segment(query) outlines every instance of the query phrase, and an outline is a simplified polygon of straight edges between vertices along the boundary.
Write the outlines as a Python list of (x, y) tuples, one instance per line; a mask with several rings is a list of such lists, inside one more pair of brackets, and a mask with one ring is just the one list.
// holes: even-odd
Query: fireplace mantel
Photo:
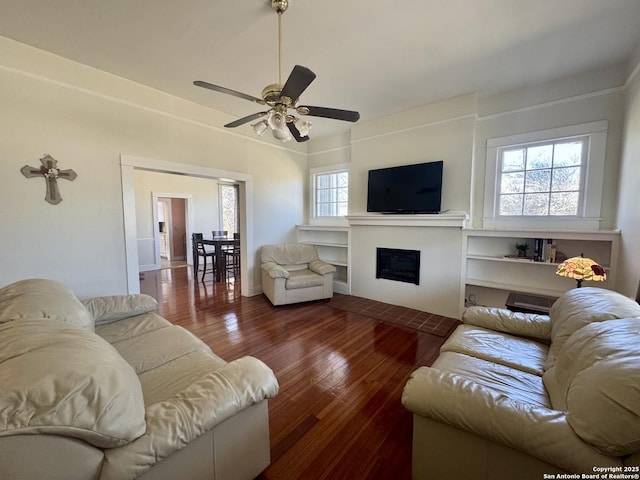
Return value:
[(445, 227), (462, 228), (468, 217), (467, 212), (448, 212), (439, 214), (408, 214), (404, 215), (392, 214), (380, 214), (366, 213), (349, 215), (346, 217), (349, 222), (350, 226), (383, 226), (422, 227)]

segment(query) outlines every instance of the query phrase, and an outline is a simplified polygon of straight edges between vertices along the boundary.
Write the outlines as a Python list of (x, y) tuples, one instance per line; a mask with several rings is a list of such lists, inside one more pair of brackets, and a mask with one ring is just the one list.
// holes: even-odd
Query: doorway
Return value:
[(157, 244), (160, 246), (157, 250), (159, 257), (155, 262), (160, 264), (160, 268), (171, 268), (185, 266), (187, 265), (187, 251), (188, 211), (187, 201), (190, 199), (179, 196), (157, 196), (158, 238)]
[[(126, 265), (126, 280), (128, 293), (140, 293), (140, 287), (137, 232), (136, 221), (136, 206), (134, 173), (135, 169), (194, 176), (219, 180), (224, 179), (229, 179), (238, 185), (238, 195), (239, 211), (238, 219), (241, 242), (241, 295), (250, 296), (260, 292), (256, 288), (254, 281), (257, 275), (255, 265), (256, 259), (254, 253), (256, 249), (253, 236), (253, 188), (252, 175), (243, 173), (221, 170), (211, 168), (127, 155), (121, 155), (120, 160), (123, 206), (124, 226), (124, 241)], [(188, 220), (191, 216), (190, 203), (187, 200)], [(191, 262), (191, 249), (187, 247), (187, 259)], [(158, 228), (157, 217), (154, 223), (154, 229)], [(154, 211), (158, 206), (153, 201)]]

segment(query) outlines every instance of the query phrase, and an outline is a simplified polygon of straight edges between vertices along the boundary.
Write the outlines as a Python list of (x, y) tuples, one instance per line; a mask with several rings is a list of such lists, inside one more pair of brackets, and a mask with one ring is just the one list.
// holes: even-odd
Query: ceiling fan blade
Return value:
[(247, 100), (260, 104), (265, 104), (264, 100), (256, 97), (223, 87), (206, 82), (202, 81), (194, 81), (193, 84), (200, 87), (205, 88), (222, 93), (228, 94), (234, 96)]
[(303, 136), (302, 137), (299, 131), (293, 122), (288, 122), (287, 125), (290, 131), (297, 142), (304, 142), (309, 140), (311, 138), (307, 135)]
[(307, 115), (340, 120), (344, 121), (355, 122), (359, 120), (360, 116), (359, 112), (355, 111), (337, 109), (331, 108), (311, 106), (297, 106), (297, 112), (302, 115)]
[(252, 121), (268, 114), (268, 112), (258, 112), (253, 114), (239, 119), (233, 122), (224, 125), (224, 127), (228, 128), (232, 128), (237, 127), (244, 124)]
[(291, 100), (291, 104), (295, 104), (301, 94), (311, 83), (317, 76), (309, 69), (303, 66), (295, 65), (292, 71), (284, 85), (281, 92), (281, 97), (289, 97)]

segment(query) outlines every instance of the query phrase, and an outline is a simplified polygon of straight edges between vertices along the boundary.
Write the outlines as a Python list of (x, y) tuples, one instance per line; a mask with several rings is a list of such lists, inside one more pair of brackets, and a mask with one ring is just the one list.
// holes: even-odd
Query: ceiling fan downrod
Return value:
[(288, 6), (288, 0), (271, 0), (271, 5), (273, 9), (277, 12), (278, 16), (278, 84), (282, 85), (282, 64), (281, 53), (282, 33), (281, 35), (282, 27), (282, 14), (287, 10)]

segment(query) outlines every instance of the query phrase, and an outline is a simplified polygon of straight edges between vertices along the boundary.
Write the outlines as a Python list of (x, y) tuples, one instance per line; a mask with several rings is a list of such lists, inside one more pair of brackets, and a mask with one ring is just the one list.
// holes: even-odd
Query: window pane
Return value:
[(500, 172), (497, 210), (499, 215), (543, 216), (556, 215), (580, 216), (581, 208), (578, 201), (581, 197), (583, 170), (586, 162), (588, 135), (584, 137), (552, 141), (545, 143), (538, 142), (529, 146), (507, 147), (500, 152), (501, 172)]
[(534, 192), (547, 192), (550, 190), (551, 176), (551, 169), (547, 170), (535, 170), (526, 172), (526, 185), (525, 190), (527, 193)]
[(317, 188), (327, 188), (329, 187), (329, 183), (328, 176), (326, 175), (319, 175), (315, 178), (317, 178)]
[(567, 167), (555, 169), (553, 171), (552, 191), (578, 191), (580, 188), (580, 167)]
[(331, 199), (330, 191), (328, 190), (319, 190), (317, 193), (318, 201), (322, 203), (326, 203), (330, 201)]
[(516, 150), (507, 150), (503, 152), (502, 159), (503, 160), (502, 167), (503, 172), (518, 170), (524, 170), (524, 149), (520, 148)]
[(522, 215), (523, 195), (500, 195), (500, 215)]
[(578, 212), (579, 192), (562, 192), (560, 193), (552, 193), (550, 203), (550, 215), (576, 215)]
[(315, 177), (315, 215), (319, 217), (324, 216), (347, 215), (348, 195), (348, 171), (343, 171), (324, 174), (317, 174)]
[(317, 205), (318, 215), (319, 216), (328, 216), (328, 211), (327, 204), (322, 203)]
[(531, 147), (527, 148), (527, 157), (526, 166), (527, 170), (543, 168), (550, 168), (552, 164), (553, 145), (545, 145), (541, 146)]
[(347, 188), (348, 186), (348, 173), (346, 172), (342, 172), (337, 174), (338, 175), (338, 179), (337, 186)]
[(575, 141), (563, 143), (558, 143), (555, 145), (554, 158), (554, 167), (570, 166), (579, 165), (581, 164), (583, 145), (583, 140), (579, 141)]
[(523, 211), (524, 215), (548, 215), (549, 203), (549, 193), (535, 193), (533, 194), (525, 194)]
[(520, 193), (524, 192), (524, 172), (518, 172), (516, 173), (506, 173), (502, 175), (501, 182), (501, 187), (500, 192), (504, 194), (505, 193)]

